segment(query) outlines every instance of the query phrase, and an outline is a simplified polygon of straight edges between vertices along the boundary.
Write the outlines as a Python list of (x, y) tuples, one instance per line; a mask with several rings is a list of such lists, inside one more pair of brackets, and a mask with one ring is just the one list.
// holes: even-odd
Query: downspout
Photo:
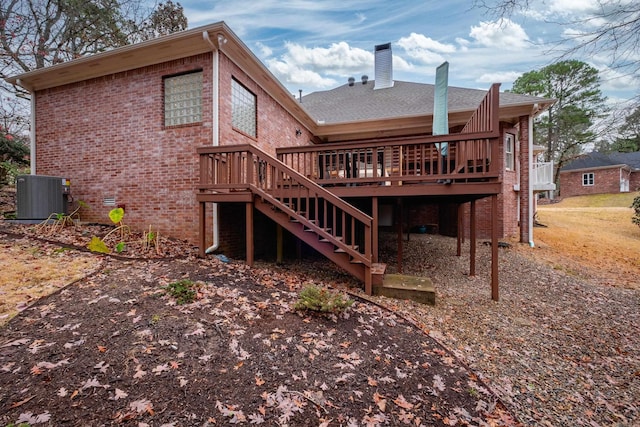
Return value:
[[(219, 93), (219, 46), (212, 42), (207, 31), (203, 31), (203, 39), (210, 45), (212, 52), (213, 85), (212, 86), (212, 146), (219, 146), (219, 101), (218, 97)], [(213, 203), (213, 227), (212, 225), (213, 245), (206, 249), (205, 253), (210, 254), (216, 251), (219, 247), (219, 224), (218, 220), (219, 214), (219, 208), (217, 203)], [(218, 37), (218, 43), (222, 43), (220, 35)], [(225, 43), (226, 39), (222, 38)]]
[(30, 93), (30, 174), (35, 176), (36, 172), (36, 130), (35, 132), (36, 124), (36, 108), (35, 93), (32, 89), (28, 87), (19, 79), (15, 82)]
[[(533, 164), (533, 114), (529, 115), (528, 132), (528, 171), (529, 175), (528, 186), (528, 217), (529, 243), (530, 247), (536, 247), (533, 239), (533, 220), (534, 216), (533, 207), (534, 198), (533, 186), (531, 180)], [(538, 108), (537, 103), (535, 107), (536, 110)]]

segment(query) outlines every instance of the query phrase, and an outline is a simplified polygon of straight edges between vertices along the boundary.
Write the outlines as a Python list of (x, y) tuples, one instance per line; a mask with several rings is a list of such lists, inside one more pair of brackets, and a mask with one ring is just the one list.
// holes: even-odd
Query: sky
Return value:
[[(449, 86), (488, 89), (493, 82), (502, 83), (501, 90), (509, 90), (516, 79), (524, 73), (549, 65), (560, 56), (557, 44), (566, 35), (589, 29), (578, 27), (577, 22), (593, 13), (598, 0), (529, 0), (530, 9), (501, 19), (473, 6), (473, 0), (432, 0), (416, 1), (394, 0), (181, 0), (191, 28), (224, 20), (230, 27), (282, 83), (295, 95), (330, 89), (346, 83), (350, 76), (359, 81), (363, 74), (374, 80), (374, 45), (392, 42), (394, 80), (434, 83), (436, 67), (445, 61), (449, 61)], [(612, 103), (639, 95), (640, 78), (621, 75), (608, 67), (610, 58), (591, 55), (587, 57), (571, 57), (588, 63), (598, 69), (602, 78), (601, 89)]]

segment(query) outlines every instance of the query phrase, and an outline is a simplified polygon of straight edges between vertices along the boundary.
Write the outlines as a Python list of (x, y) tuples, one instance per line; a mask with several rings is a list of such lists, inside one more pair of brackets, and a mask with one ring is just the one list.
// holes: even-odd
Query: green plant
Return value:
[(114, 250), (119, 253), (125, 249), (126, 245), (125, 241), (124, 241), (130, 232), (130, 228), (123, 223), (124, 213), (124, 209), (120, 208), (114, 208), (109, 213), (109, 217), (116, 227), (108, 233), (102, 238), (94, 236), (86, 247), (93, 252), (104, 253), (109, 253), (111, 252), (105, 240), (112, 234), (116, 232), (120, 233), (120, 241), (115, 245)]
[(640, 227), (640, 195), (636, 197), (635, 197), (631, 206), (634, 210), (634, 215), (632, 218), (632, 222)]
[(79, 210), (82, 208), (88, 206), (86, 203), (80, 200), (77, 207), (70, 214), (56, 213), (52, 213), (46, 220), (35, 226), (35, 230), (51, 236), (66, 227), (75, 225), (76, 221), (80, 221)]
[(197, 296), (197, 291), (198, 285), (190, 280), (186, 279), (171, 283), (161, 288), (166, 290), (169, 295), (175, 298), (178, 305), (193, 303)]
[(161, 256), (162, 252), (160, 246), (159, 232), (152, 230), (152, 226), (150, 224), (148, 232), (144, 232), (143, 237), (143, 242), (142, 242), (144, 250), (148, 250), (153, 247), (155, 247), (157, 254)]
[(295, 310), (307, 310), (328, 313), (339, 313), (350, 307), (353, 303), (353, 301), (341, 293), (332, 291), (328, 289), (315, 285), (309, 285), (301, 290), (299, 297), (294, 306)]

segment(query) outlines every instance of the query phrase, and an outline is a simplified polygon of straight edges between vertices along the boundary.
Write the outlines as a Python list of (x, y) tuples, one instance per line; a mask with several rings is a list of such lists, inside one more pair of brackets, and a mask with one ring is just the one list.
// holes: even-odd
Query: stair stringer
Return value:
[[(335, 251), (339, 246), (343, 246), (340, 241), (325, 232), (321, 237), (314, 229), (304, 224), (301, 220), (307, 220), (304, 216), (297, 214), (286, 213), (287, 207), (280, 202), (274, 203), (278, 199), (271, 199), (267, 200), (259, 196), (254, 198), (254, 207), (283, 227), (337, 265), (352, 275), (366, 284), (372, 279), (366, 275), (371, 276), (370, 266), (362, 262), (352, 262), (352, 258), (348, 253)], [(320, 240), (322, 237), (324, 241)]]

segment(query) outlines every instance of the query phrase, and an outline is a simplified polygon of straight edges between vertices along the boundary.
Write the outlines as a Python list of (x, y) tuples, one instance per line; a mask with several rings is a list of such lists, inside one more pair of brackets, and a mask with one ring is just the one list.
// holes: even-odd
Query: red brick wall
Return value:
[[(580, 195), (584, 195), (606, 193), (620, 193), (620, 167), (615, 167), (606, 169), (571, 171), (560, 172), (560, 193), (562, 197), (570, 197)], [(594, 186), (583, 186), (583, 173), (594, 172)], [(630, 183), (630, 189), (633, 189), (633, 183)]]
[[(225, 56), (221, 54), (219, 67), (220, 79), (219, 85), (220, 97), (220, 145), (250, 143), (275, 156), (275, 149), (279, 147), (308, 145), (313, 136), (308, 130), (303, 127), (285, 110), (279, 104), (275, 103), (271, 97)], [(252, 138), (232, 128), (231, 80), (234, 78), (257, 96), (257, 110), (258, 114), (257, 133), (257, 139)], [(301, 131), (301, 135), (296, 135), (297, 128)]]
[(640, 191), (640, 171), (636, 171), (638, 172), (632, 172), (630, 178), (630, 191)]
[[(103, 197), (114, 197), (117, 204), (126, 206), (125, 222), (136, 229), (146, 229), (150, 225), (162, 235), (185, 239), (196, 244), (198, 232), (198, 209), (194, 190), (199, 177), (196, 147), (212, 144), (213, 111), (212, 54), (209, 53), (41, 91), (36, 93), (36, 162), (38, 174), (70, 177), (73, 197), (90, 205), (81, 211), (82, 220), (109, 224), (108, 211), (113, 207), (103, 206)], [(253, 143), (272, 152), (275, 145), (309, 144), (310, 134), (221, 53), (219, 81), (221, 115), (219, 129), (221, 144)], [(203, 123), (166, 129), (163, 125), (163, 76), (203, 69)], [(257, 141), (231, 129), (231, 78), (232, 74), (256, 94), (258, 101), (258, 136)], [(226, 220), (234, 226), (227, 229), (238, 237), (242, 231), (232, 214), (226, 218), (220, 217), (222, 230)], [(295, 129), (299, 129), (304, 133), (296, 138)], [(211, 244), (212, 237), (207, 235), (207, 244)], [(239, 248), (232, 240), (229, 247)]]
[[(522, 150), (520, 142), (524, 136), (520, 136), (517, 128), (501, 122), (501, 134), (498, 160), (502, 173), (502, 189), (498, 197), (498, 233), (501, 238), (518, 235), (519, 231), (519, 223), (518, 206), (520, 194), (514, 190), (514, 185), (519, 183), (518, 174), (527, 172), (521, 168), (528, 168), (528, 164), (522, 165)], [(486, 239), (491, 238), (491, 198), (487, 197), (476, 201), (476, 228), (477, 238)], [(515, 170), (511, 171), (504, 170), (505, 158), (504, 136), (507, 132), (516, 136), (514, 158), (516, 165)], [(470, 203), (465, 203), (464, 208), (463, 224), (465, 236), (469, 237), (470, 227)]]
[[(531, 214), (529, 204), (531, 192), (530, 191), (531, 181), (529, 165), (533, 155), (529, 149), (529, 122), (530, 116), (521, 116), (519, 119), (518, 139), (519, 153), (520, 177), (520, 191), (518, 195), (520, 212), (519, 218), (520, 232), (520, 242), (527, 243), (531, 241), (533, 236), (530, 235), (529, 224), (529, 218)], [(532, 206), (534, 213), (535, 211), (535, 206)]]

